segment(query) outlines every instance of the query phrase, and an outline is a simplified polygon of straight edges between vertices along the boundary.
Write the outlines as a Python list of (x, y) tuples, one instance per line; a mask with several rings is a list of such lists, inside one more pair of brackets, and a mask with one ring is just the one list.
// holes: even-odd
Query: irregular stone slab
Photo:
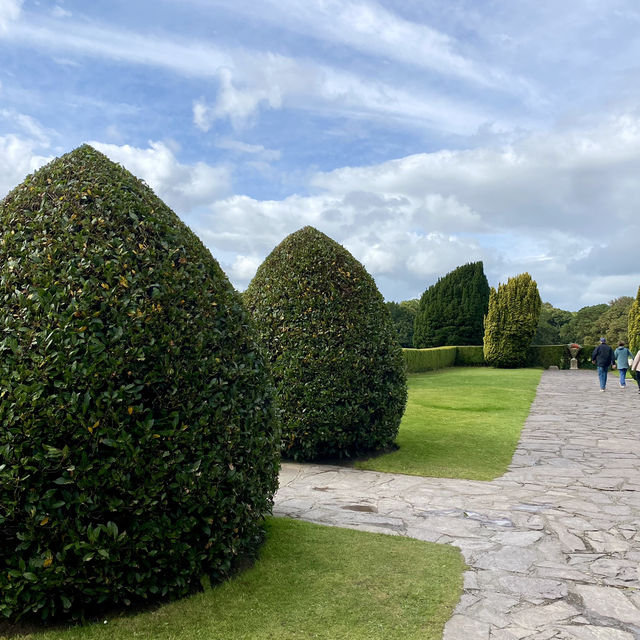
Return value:
[(490, 626), (488, 623), (471, 618), (471, 617), (455, 614), (446, 624), (444, 630), (443, 640), (489, 640)]
[(538, 629), (543, 627), (547, 624), (566, 620), (579, 614), (579, 610), (572, 606), (563, 602), (555, 602), (551, 604), (537, 607), (531, 607), (517, 611), (512, 616), (512, 622), (527, 629)]
[(484, 554), (475, 563), (476, 567), (488, 569), (500, 569), (519, 573), (523, 573), (540, 558), (535, 551), (528, 549), (523, 549), (519, 547), (513, 547), (507, 546), (496, 551)]
[(609, 587), (603, 587), (587, 585), (575, 585), (575, 591), (582, 599), (586, 610), (599, 616), (619, 620), (625, 623), (629, 623), (640, 627), (640, 610), (624, 595), (620, 589)]
[(563, 634), (556, 637), (560, 638), (564, 638), (568, 640), (635, 640), (635, 636), (631, 633), (610, 627), (590, 626), (562, 626), (557, 629)]

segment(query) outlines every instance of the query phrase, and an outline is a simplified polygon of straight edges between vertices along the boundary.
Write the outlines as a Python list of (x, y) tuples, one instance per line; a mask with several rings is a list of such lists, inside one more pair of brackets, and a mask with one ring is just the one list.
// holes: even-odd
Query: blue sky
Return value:
[(440, 277), (466, 262), (482, 260), (491, 286), (527, 270), (537, 282), (543, 300), (569, 310), (637, 293), (640, 279), (640, 7), (635, 0), (501, 0), (381, 0), (204, 0), (66, 1), (0, 0), (0, 198), (45, 162), (88, 142), (147, 182), (203, 240), (239, 290), (245, 287), (266, 255), (288, 234), (310, 223), (348, 248), (367, 267), (388, 301), (417, 297)]

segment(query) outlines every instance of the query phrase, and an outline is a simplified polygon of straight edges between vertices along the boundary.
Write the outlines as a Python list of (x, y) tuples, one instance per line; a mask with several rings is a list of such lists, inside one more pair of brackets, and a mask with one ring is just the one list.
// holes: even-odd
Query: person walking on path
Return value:
[(639, 349), (632, 363), (631, 368), (632, 375), (634, 375), (638, 386), (639, 392), (640, 394), (640, 349)]
[(621, 388), (626, 388), (626, 373), (630, 362), (633, 358), (632, 352), (625, 346), (624, 342), (620, 342), (618, 347), (614, 350), (614, 355), (616, 363), (616, 367), (620, 374), (620, 381), (619, 383)]
[(597, 366), (600, 387), (600, 391), (603, 392), (606, 390), (608, 368), (614, 363), (614, 354), (612, 348), (606, 344), (606, 339), (602, 336), (600, 339), (600, 343), (594, 350), (591, 357), (592, 363)]

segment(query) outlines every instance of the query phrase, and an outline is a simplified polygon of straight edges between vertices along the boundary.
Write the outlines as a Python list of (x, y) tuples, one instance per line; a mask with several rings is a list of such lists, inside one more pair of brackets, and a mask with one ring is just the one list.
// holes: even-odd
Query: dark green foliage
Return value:
[(404, 363), (389, 314), (372, 278), (347, 250), (314, 228), (306, 227), (288, 237), (275, 248), (260, 267), (245, 294), (245, 301), (252, 312), (268, 352), (277, 389), (277, 402), (283, 434), (283, 451), (286, 456), (306, 460), (327, 456), (349, 456), (390, 445), (395, 439), (406, 401), (406, 380)]
[(526, 365), (530, 367), (541, 367), (546, 369), (552, 366), (556, 366), (560, 369), (569, 369), (570, 355), (567, 345), (556, 345), (532, 345), (529, 349)]
[(476, 262), (459, 267), (442, 278), (434, 285), (427, 289), (422, 296), (414, 324), (414, 348), (426, 348), (450, 345), (477, 345), (483, 342), (483, 318), (487, 311), (489, 296), (489, 286), (483, 270), (483, 262)]
[(263, 537), (263, 515), (270, 510), (277, 482), (279, 437), (273, 417), (272, 388), (245, 309), (218, 264), (199, 240), (152, 191), (127, 171), (85, 145), (31, 175), (0, 203), (0, 611), (5, 617), (78, 618), (110, 607), (186, 594), (200, 587), (202, 575), (218, 580), (232, 572), (238, 558), (255, 552)]
[(572, 314), (572, 319), (561, 328), (560, 333), (560, 342), (568, 344), (574, 342), (581, 344), (588, 342), (597, 342), (600, 336), (596, 325), (601, 316), (608, 310), (608, 304), (601, 304), (584, 307)]
[(596, 369), (596, 366), (592, 363), (591, 359), (591, 355), (596, 347), (596, 344), (583, 343), (577, 357), (579, 369)]
[(627, 344), (629, 340), (628, 335), (628, 323), (629, 315), (634, 299), (628, 296), (622, 296), (609, 302), (608, 307), (595, 323), (595, 332), (585, 337), (590, 341), (597, 342), (601, 336), (605, 336), (608, 342), (614, 349), (621, 341)]
[(483, 366), (486, 364), (484, 359), (483, 346), (458, 346), (456, 353), (455, 366)]
[(454, 346), (425, 349), (403, 349), (403, 353), (408, 373), (417, 373), (451, 367), (455, 364), (457, 348)]
[(571, 312), (556, 308), (549, 303), (543, 303), (541, 310), (537, 331), (533, 341), (533, 345), (557, 345), (563, 343), (562, 331), (575, 315)]
[(507, 284), (500, 284), (497, 289), (491, 289), (488, 312), (485, 320), (484, 353), (487, 364), (499, 367), (517, 367), (526, 365), (530, 345), (538, 327), (541, 303), (536, 283), (527, 272), (508, 279)]
[(628, 321), (628, 326), (629, 348), (635, 354), (640, 348), (640, 286), (639, 288), (636, 297), (629, 310)]
[(411, 300), (399, 303), (393, 302), (387, 302), (385, 303), (389, 311), (396, 330), (397, 340), (400, 346), (409, 348), (413, 346), (413, 341), (414, 321), (416, 314), (418, 301)]

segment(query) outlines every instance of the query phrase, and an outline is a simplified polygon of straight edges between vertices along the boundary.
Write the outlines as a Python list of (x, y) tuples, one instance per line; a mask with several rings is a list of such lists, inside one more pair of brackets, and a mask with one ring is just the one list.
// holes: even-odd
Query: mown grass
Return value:
[(502, 475), (510, 463), (542, 373), (536, 369), (504, 369), (460, 367), (425, 373), (408, 375), (409, 394), (407, 406), (397, 437), (398, 450), (354, 463), (357, 468), (422, 476), (490, 480)]
[(292, 640), (296, 639), (405, 640), (434, 640), (442, 638), (442, 630), (461, 594), (464, 561), (456, 548), (424, 542), (409, 538), (327, 527), (283, 518), (271, 518), (268, 523), (268, 538), (256, 564), (232, 580), (185, 599), (162, 606), (153, 611), (108, 619), (80, 627), (11, 636), (14, 640), (146, 640)]

